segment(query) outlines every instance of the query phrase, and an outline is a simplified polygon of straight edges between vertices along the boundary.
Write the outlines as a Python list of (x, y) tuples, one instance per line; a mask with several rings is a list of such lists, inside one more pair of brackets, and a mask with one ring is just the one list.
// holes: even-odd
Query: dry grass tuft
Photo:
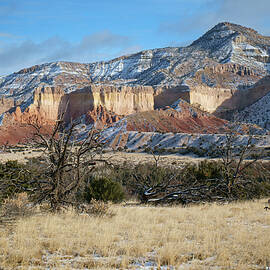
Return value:
[(270, 211), (264, 211), (264, 200), (254, 202), (244, 202), (225, 205), (219, 205), (215, 204), (202, 206), (180, 207), (134, 207), (112, 206), (115, 216), (109, 217), (92, 216), (83, 214), (79, 215), (71, 210), (61, 214), (43, 214), (19, 219), (11, 234), (5, 229), (0, 230), (0, 266), (6, 269), (28, 269), (30, 265), (35, 269), (53, 268), (62, 269), (141, 269), (145, 267), (157, 269), (162, 266), (171, 265), (175, 269), (263, 269), (270, 264), (270, 254), (269, 250), (270, 236)]
[(106, 203), (102, 201), (98, 201), (93, 199), (91, 200), (91, 204), (83, 205), (81, 207), (81, 212), (92, 216), (99, 217), (112, 217), (116, 214), (112, 211), (111, 205), (110, 203)]
[(1, 205), (0, 210), (0, 217), (3, 218), (11, 218), (21, 216), (28, 216), (34, 213), (34, 209), (31, 202), (29, 201), (27, 193), (17, 193), (13, 198), (9, 198), (5, 199)]

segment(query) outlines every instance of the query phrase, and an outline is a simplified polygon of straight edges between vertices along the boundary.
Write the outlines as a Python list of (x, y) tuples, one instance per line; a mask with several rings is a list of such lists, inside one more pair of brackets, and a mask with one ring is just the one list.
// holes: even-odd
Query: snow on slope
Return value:
[(239, 115), (239, 120), (244, 122), (256, 124), (260, 126), (269, 130), (270, 130), (270, 93), (268, 93), (268, 94), (250, 106), (241, 111)]
[[(263, 37), (255, 31), (251, 29), (237, 25), (228, 23), (220, 23), (213, 28), (189, 46), (185, 47), (163, 48), (143, 51), (132, 55), (124, 56), (105, 62), (99, 62), (88, 64), (61, 62), (43, 64), (24, 69), (18, 72), (0, 78), (0, 98), (3, 97), (12, 99), (23, 108), (31, 104), (33, 93), (35, 88), (43, 86), (60, 86), (67, 93), (68, 93), (93, 83), (101, 83), (119, 85), (147, 85), (158, 86), (162, 85), (171, 86), (185, 85), (187, 83), (201, 84), (195, 78), (199, 71), (203, 70), (207, 67), (213, 67), (214, 72), (211, 74), (212, 78), (207, 78), (206, 74), (202, 73), (201, 79), (203, 84), (213, 87), (220, 87), (219, 81), (223, 82), (225, 88), (236, 89), (243, 85), (250, 85), (256, 82), (261, 78), (270, 73), (270, 37)], [(225, 73), (233, 74), (233, 76), (222, 77), (217, 78), (220, 74), (224, 74), (224, 70), (219, 71), (215, 71), (215, 67), (219, 65), (223, 66), (228, 64), (232, 65), (231, 69), (227, 69)], [(252, 75), (247, 72), (241, 72), (246, 69), (252, 69)], [(235, 64), (240, 65), (240, 67), (234, 68)]]
[[(122, 128), (119, 133), (120, 126), (118, 130), (114, 129), (108, 129), (104, 131), (103, 135), (108, 147), (111, 147), (115, 149), (119, 147), (126, 147), (133, 150), (144, 149), (145, 147), (149, 147), (153, 148), (155, 147), (167, 149), (173, 148), (192, 147), (205, 151), (211, 150), (211, 147), (222, 146), (226, 140), (226, 134), (202, 134), (172, 133), (165, 133), (163, 134), (155, 132), (148, 132), (126, 131), (125, 132)], [(253, 142), (257, 147), (270, 147), (270, 138), (269, 134), (264, 136), (258, 136), (254, 137)], [(237, 137), (236, 145), (245, 145), (250, 137), (246, 135), (242, 135)]]
[(32, 95), (35, 88), (42, 86), (54, 86), (61, 85), (67, 93), (77, 89), (78, 85), (91, 82), (87, 66), (83, 64), (72, 63), (62, 62), (57, 62), (55, 63), (51, 63), (34, 66), (30, 68), (24, 69), (18, 72), (0, 78), (0, 97), (3, 96), (7, 98), (12, 98), (16, 101), (28, 100)]
[[(100, 82), (119, 84), (162, 85), (175, 85), (184, 84), (186, 80), (192, 78), (197, 71), (207, 66), (225, 63), (234, 63), (251, 67), (256, 71), (255, 73), (264, 76), (270, 73), (270, 38), (262, 36), (252, 29), (229, 23), (220, 23), (213, 28), (197, 40), (187, 47), (171, 47), (143, 51), (135, 54), (120, 57), (107, 62), (98, 62), (89, 64), (85, 64), (62, 62), (50, 63), (32, 67), (10, 75), (0, 78), (0, 95), (17, 96), (27, 94), (34, 88), (42, 84), (49, 85), (64, 85), (65, 91), (72, 91), (79, 83)], [(235, 88), (241, 83), (241, 76), (234, 81)]]

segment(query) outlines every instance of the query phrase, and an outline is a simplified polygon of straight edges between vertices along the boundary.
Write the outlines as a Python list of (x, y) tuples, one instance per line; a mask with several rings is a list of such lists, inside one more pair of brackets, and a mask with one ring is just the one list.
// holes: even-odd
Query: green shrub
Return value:
[(145, 147), (144, 151), (147, 153), (151, 153), (152, 151), (151, 147)]
[(120, 202), (124, 199), (124, 192), (122, 187), (121, 184), (114, 181), (106, 177), (94, 177), (92, 176), (88, 184), (85, 189), (85, 194), (84, 196), (87, 202), (90, 202), (92, 199), (99, 200), (106, 202), (110, 201), (115, 203)]
[(18, 163), (17, 161), (9, 161), (3, 164), (0, 163), (0, 204), (2, 200), (9, 197), (13, 197), (16, 193), (25, 192), (23, 191), (28, 190), (31, 188), (30, 181), (34, 176), (34, 171), (26, 165)]
[(222, 166), (221, 162), (211, 161), (210, 161), (204, 160), (206, 161), (201, 161), (198, 165), (194, 164), (189, 164), (184, 167), (182, 171), (184, 178), (191, 178), (195, 179), (199, 181), (202, 181), (207, 179), (222, 178)]

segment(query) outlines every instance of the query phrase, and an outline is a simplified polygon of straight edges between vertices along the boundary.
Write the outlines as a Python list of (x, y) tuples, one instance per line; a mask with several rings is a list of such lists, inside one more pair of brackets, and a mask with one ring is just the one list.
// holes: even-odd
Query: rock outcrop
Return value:
[(15, 104), (15, 103), (13, 99), (12, 98), (8, 98), (8, 99), (4, 97), (3, 97), (1, 98), (0, 99), (0, 114), (1, 114), (7, 111), (16, 105)]
[(85, 116), (85, 123), (88, 124), (95, 123), (96, 127), (99, 128), (104, 128), (104, 127), (112, 124), (120, 120), (123, 116), (120, 116), (112, 112), (108, 111), (101, 105), (99, 105), (99, 106), (91, 111), (87, 112)]
[(0, 78), (0, 123), (7, 123), (13, 119), (20, 123), (25, 123), (31, 120), (38, 120), (47, 124), (54, 122), (62, 112), (66, 110), (66, 122), (88, 114), (90, 122), (102, 119), (102, 123), (112, 123), (124, 115), (148, 111), (170, 105), (181, 98), (209, 112), (219, 115), (223, 115), (235, 110), (240, 110), (250, 105), (268, 93), (269, 89), (264, 85), (259, 83), (261, 79), (270, 74), (270, 37), (263, 36), (254, 30), (238, 25), (225, 22), (217, 25), (187, 47), (173, 47), (148, 50), (117, 58), (110, 61), (86, 64), (63, 62), (50, 63), (34, 66)]
[(191, 87), (190, 92), (190, 103), (197, 106), (206, 111), (214, 114), (220, 117), (225, 117), (227, 118), (229, 114), (235, 111), (243, 110), (245, 107), (249, 106), (270, 92), (270, 80), (269, 75), (252, 86), (246, 89), (235, 90), (223, 88), (212, 88), (205, 86), (199, 86)]
[(65, 120), (68, 122), (88, 113), (94, 120), (95, 114), (103, 112), (102, 118), (106, 123), (110, 122), (114, 122), (119, 119), (118, 115), (126, 115), (137, 112), (152, 110), (154, 109), (154, 91), (152, 87), (147, 87), (139, 86), (135, 87), (127, 86), (122, 86), (118, 87), (106, 85), (92, 85), (70, 93), (65, 93), (61, 87), (40, 87), (34, 90), (33, 101), (23, 112), (20, 106), (16, 107), (14, 112), (11, 113), (15, 121), (23, 123), (26, 123), (37, 119), (43, 123), (49, 124), (52, 123), (59, 118), (62, 113), (65, 113)]
[(126, 115), (137, 112), (144, 111), (152, 110), (154, 107), (154, 91), (152, 87), (148, 86), (124, 86), (96, 85), (92, 85), (73, 92), (69, 94), (65, 95), (65, 101), (64, 101), (67, 105), (67, 113), (74, 119), (85, 113), (90, 110), (94, 109), (101, 105), (108, 111), (114, 112), (119, 115)]

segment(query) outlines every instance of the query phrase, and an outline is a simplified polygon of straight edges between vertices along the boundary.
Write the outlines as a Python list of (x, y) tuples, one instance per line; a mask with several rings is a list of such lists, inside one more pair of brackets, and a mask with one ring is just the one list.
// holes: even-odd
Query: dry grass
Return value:
[(32, 206), (31, 208), (31, 204), (26, 193), (19, 193), (13, 198), (8, 198), (4, 199), (1, 205), (0, 212), (0, 220), (4, 218), (10, 218), (12, 219), (17, 216), (27, 216), (31, 215), (35, 212)]
[(0, 233), (0, 266), (4, 269), (122, 269), (142, 269), (148, 265), (151, 265), (146, 269), (160, 269), (159, 266), (170, 265), (175, 269), (263, 269), (270, 264), (270, 212), (265, 210), (263, 201), (230, 204), (226, 205), (212, 205), (194, 206), (185, 208), (179, 207), (166, 208), (158, 207), (135, 207), (113, 206), (114, 217), (96, 217), (85, 215), (78, 215), (72, 211), (61, 214), (42, 214), (20, 219), (10, 233), (7, 228), (1, 228)]

